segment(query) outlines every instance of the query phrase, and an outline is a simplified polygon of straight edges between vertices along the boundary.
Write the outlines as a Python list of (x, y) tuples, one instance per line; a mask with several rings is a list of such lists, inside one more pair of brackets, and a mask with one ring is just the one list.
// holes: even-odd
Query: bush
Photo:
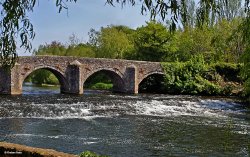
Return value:
[(204, 63), (204, 58), (201, 56), (194, 56), (189, 62), (162, 63), (165, 73), (165, 87), (169, 93), (178, 94), (194, 94), (215, 95), (220, 94), (222, 90), (220, 86), (209, 81), (206, 78), (208, 72), (211, 71), (210, 67)]
[(103, 83), (100, 82), (95, 84), (89, 87), (92, 89), (99, 89), (108, 90), (113, 88), (113, 84)]
[[(178, 94), (192, 94), (197, 95), (195, 94), (204, 95), (237, 95), (241, 94), (242, 90), (242, 84), (243, 80), (240, 75), (240, 73), (242, 66), (241, 64), (225, 63), (223, 62), (211, 64), (205, 64), (204, 59), (202, 55), (198, 55), (193, 57), (190, 61), (184, 62), (173, 62), (175, 63), (167, 62), (161, 64), (165, 72), (165, 83), (164, 85), (167, 93)], [(250, 88), (246, 89), (246, 90), (250, 91)]]
[(59, 85), (59, 82), (55, 75), (51, 73), (47, 79), (46, 78), (46, 82), (44, 82), (45, 84), (58, 85)]
[(219, 75), (223, 77), (225, 81), (239, 82), (243, 81), (242, 80), (240, 76), (240, 72), (242, 68), (242, 64), (237, 64), (221, 62), (219, 62), (212, 65), (212, 66), (216, 71)]
[(196, 78), (202, 88), (201, 87), (200, 93), (206, 95), (221, 95), (222, 89), (220, 86), (207, 80), (203, 78), (198, 76), (198, 78)]

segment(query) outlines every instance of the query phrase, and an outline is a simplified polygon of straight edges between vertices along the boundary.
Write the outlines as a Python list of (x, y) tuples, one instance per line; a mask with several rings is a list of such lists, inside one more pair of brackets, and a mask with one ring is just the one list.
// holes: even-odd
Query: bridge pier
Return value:
[(22, 83), (20, 79), (20, 65), (18, 64), (16, 64), (11, 70), (0, 68), (0, 94), (6, 94), (17, 95), (22, 94)]
[(69, 65), (68, 66), (66, 72), (66, 79), (67, 79), (69, 84), (69, 88), (65, 90), (63, 89), (61, 89), (62, 94), (63, 93), (74, 94), (83, 94), (83, 88), (81, 68), (81, 64), (77, 61), (74, 62)]
[(125, 85), (125, 93), (132, 94), (138, 94), (138, 71), (136, 67), (134, 66), (130, 66), (132, 67), (127, 67), (125, 73), (125, 79), (124, 77)]

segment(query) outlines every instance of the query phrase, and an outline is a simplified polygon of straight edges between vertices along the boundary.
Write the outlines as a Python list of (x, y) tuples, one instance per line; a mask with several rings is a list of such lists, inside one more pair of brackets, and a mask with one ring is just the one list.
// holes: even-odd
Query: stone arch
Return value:
[(84, 78), (82, 82), (83, 82), (83, 86), (85, 82), (85, 81), (93, 75), (97, 73), (98, 72), (102, 72), (108, 76), (111, 80), (113, 84), (113, 92), (125, 92), (125, 82), (123, 78), (123, 74), (119, 71), (117, 69), (109, 68), (99, 68), (95, 70), (90, 73), (86, 76), (84, 76)]
[(32, 68), (24, 74), (20, 81), (21, 81), (21, 88), (22, 90), (22, 86), (24, 81), (31, 73), (36, 71), (37, 70), (44, 69), (49, 71), (55, 75), (58, 80), (60, 84), (60, 89), (61, 93), (65, 93), (64, 92), (69, 90), (69, 85), (67, 79), (65, 78), (64, 73), (57, 69), (57, 68), (50, 66), (38, 66), (33, 68)]
[[(141, 91), (147, 92), (160, 93), (164, 90), (161, 90), (165, 87), (163, 86), (159, 86), (163, 83), (161, 83), (164, 76), (164, 73), (163, 72), (153, 71), (155, 72), (150, 72), (145, 75), (139, 80), (138, 81), (138, 88), (140, 92), (141, 90), (142, 89), (144, 89), (140, 87), (143, 87), (147, 89), (148, 90), (143, 90)], [(158, 80), (154, 79), (149, 81), (149, 83), (148, 80), (145, 80), (151, 76), (158, 77), (160, 76), (159, 80), (162, 80), (158, 82)], [(147, 83), (151, 84), (151, 86), (149, 86), (149, 89), (147, 85), (145, 86), (145, 82), (147, 84)]]
[(164, 73), (163, 72), (153, 71), (154, 72), (150, 72), (146, 74), (139, 80), (138, 81), (138, 85), (145, 79), (150, 76), (153, 75), (164, 75)]

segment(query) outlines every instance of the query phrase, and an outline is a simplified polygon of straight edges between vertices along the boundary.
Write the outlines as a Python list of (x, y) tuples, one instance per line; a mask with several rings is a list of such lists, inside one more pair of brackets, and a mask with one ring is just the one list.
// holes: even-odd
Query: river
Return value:
[(86, 91), (85, 94), (80, 96), (59, 94), (59, 89), (52, 87), (46, 88), (30, 86), (24, 86), (23, 96), (0, 96), (0, 141), (4, 141), (27, 145), (36, 147), (49, 148), (69, 153), (78, 154), (86, 150), (90, 150), (102, 154), (109, 155), (115, 157), (186, 156), (238, 156), (247, 157), (250, 153), (250, 109), (235, 99), (231, 98), (212, 97), (145, 94), (133, 95), (113, 94), (108, 92), (92, 91)]

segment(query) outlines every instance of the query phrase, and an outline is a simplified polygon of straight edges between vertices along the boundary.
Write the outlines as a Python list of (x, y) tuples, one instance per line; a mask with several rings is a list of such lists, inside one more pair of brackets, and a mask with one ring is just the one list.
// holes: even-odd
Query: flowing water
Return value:
[(39, 87), (25, 86), (23, 96), (0, 96), (0, 141), (4, 141), (28, 145), (36, 147), (49, 148), (69, 153), (78, 154), (86, 150), (90, 150), (102, 154), (118, 157), (177, 156), (238, 156), (247, 157), (250, 153), (250, 109), (245, 105), (241, 104), (238, 100), (231, 98), (208, 97), (186, 96), (162, 95), (149, 94), (129, 95), (106, 93), (95, 91), (86, 91), (85, 95), (78, 96), (58, 94), (58, 89), (51, 88), (43, 90)]

